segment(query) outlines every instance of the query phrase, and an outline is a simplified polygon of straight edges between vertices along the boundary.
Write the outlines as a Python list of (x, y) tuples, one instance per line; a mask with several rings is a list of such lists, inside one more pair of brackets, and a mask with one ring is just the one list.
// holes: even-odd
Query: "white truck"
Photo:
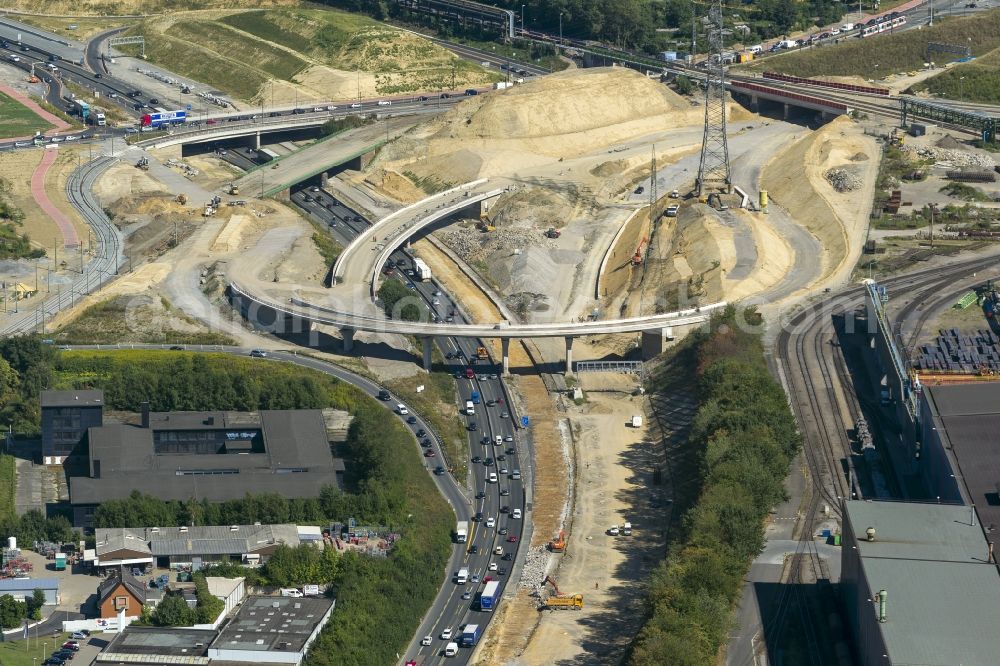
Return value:
[(638, 415), (632, 415), (630, 425), (634, 428), (641, 428), (642, 426), (643, 420), (642, 416)]
[(456, 543), (466, 543), (468, 536), (468, 521), (458, 521), (456, 529)]
[(474, 402), (470, 401), (466, 401), (465, 406), (465, 413), (470, 416), (475, 414)]
[(632, 533), (632, 527), (631, 522), (625, 521), (623, 525), (621, 530), (621, 534), (625, 536), (630, 536)]
[(514, 84), (510, 82), (496, 82), (493, 87), (496, 90), (501, 90), (509, 88), (513, 86)]
[(105, 126), (107, 125), (105, 113), (101, 110), (97, 108), (93, 108), (91, 115), (92, 123), (97, 126)]
[(461, 568), (457, 573), (455, 579), (456, 584), (460, 585), (464, 585), (468, 582), (469, 576), (469, 572), (467, 568)]
[(430, 267), (420, 258), (416, 258), (414, 261), (414, 273), (416, 278), (421, 281), (426, 281), (431, 279), (432, 275)]

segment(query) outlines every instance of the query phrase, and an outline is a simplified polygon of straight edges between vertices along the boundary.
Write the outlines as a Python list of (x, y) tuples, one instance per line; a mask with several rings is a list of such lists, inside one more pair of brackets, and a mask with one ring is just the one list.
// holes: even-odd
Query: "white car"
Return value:
[(385, 100), (379, 100), (378, 103), (379, 106), (387, 106), (391, 105), (391, 101)]
[(496, 522), (495, 518), (491, 516), (487, 519), (486, 524), (486, 528), (491, 528), (495, 527), (496, 523)]
[(679, 205), (674, 204), (667, 207), (664, 214), (668, 217), (677, 217), (679, 210)]
[(65, 139), (67, 141), (74, 141), (79, 139), (81, 137), (78, 135), (69, 135), (71, 136), (66, 136)]
[(491, 571), (497, 571), (498, 567), (497, 563), (492, 561), (489, 565), (488, 570)]
[(407, 415), (410, 413), (409, 412), (406, 406), (402, 404), (398, 404), (397, 407), (397, 413), (400, 415)]
[(422, 646), (430, 646), (432, 643), (432, 636), (428, 635), (422, 638), (421, 643)]
[(442, 640), (449, 640), (452, 636), (452, 630), (449, 626), (448, 628), (446, 628), (441, 632), (441, 636), (440, 636)]
[(358, 108), (362, 108), (362, 104), (360, 103), (352, 103), (350, 108), (354, 109)]
[(521, 519), (522, 517), (522, 513), (521, 509), (517, 508), (515, 508), (512, 512), (512, 516), (511, 514), (512, 519)]
[(337, 106), (331, 105), (329, 106), (327, 106), (326, 109), (328, 111), (333, 111), (337, 109)]

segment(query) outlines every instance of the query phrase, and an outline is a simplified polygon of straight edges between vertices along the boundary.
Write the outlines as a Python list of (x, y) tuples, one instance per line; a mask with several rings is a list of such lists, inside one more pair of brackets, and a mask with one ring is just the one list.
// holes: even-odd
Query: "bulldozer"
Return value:
[(890, 134), (889, 139), (889, 145), (896, 147), (902, 147), (904, 144), (904, 133), (898, 132), (896, 128), (893, 128)]
[(566, 546), (565, 535), (564, 530), (561, 530), (557, 539), (550, 541), (548, 545), (549, 550), (554, 553), (560, 553), (565, 552)]

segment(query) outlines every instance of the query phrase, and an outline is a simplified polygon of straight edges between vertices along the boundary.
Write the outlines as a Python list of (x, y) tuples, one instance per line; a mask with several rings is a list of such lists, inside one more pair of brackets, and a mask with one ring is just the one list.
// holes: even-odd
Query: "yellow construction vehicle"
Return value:
[(904, 146), (904, 134), (896, 130), (898, 129), (893, 128), (889, 138), (889, 142), (891, 146), (900, 147)]
[(488, 360), (489, 357), (486, 348), (480, 345), (477, 349), (477, 359), (482, 360)]
[(577, 594), (572, 596), (562, 597), (550, 597), (543, 602), (543, 609), (554, 610), (564, 610), (568, 609), (577, 610), (581, 610), (584, 605), (583, 595)]
[(482, 232), (493, 232), (497, 228), (493, 225), (488, 212), (483, 212), (480, 216), (480, 221), (476, 225), (477, 229)]
[(239, 186), (235, 183), (230, 183), (228, 190), (228, 194), (234, 196), (239, 195)]

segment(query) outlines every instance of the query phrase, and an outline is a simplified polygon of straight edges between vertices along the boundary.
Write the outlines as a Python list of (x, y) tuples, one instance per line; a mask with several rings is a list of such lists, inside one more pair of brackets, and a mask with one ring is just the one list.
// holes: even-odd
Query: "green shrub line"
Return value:
[(0, 521), (6, 521), (15, 517), (16, 466), (14, 457), (3, 453), (0, 457)]
[(751, 562), (764, 549), (764, 520), (771, 508), (786, 497), (783, 485), (791, 460), (802, 445), (783, 390), (768, 372), (759, 335), (742, 330), (740, 321), (760, 322), (754, 310), (739, 312), (732, 306), (713, 318), (710, 331), (699, 330), (676, 353), (692, 354), (695, 368), (692, 379), (700, 402), (687, 443), (699, 463), (702, 481), (699, 497), (674, 528), (666, 559), (660, 563), (647, 585), (646, 611), (648, 619), (630, 649), (626, 663), (637, 666), (656, 665), (693, 666), (715, 663), (721, 646), (727, 641), (733, 610)]

